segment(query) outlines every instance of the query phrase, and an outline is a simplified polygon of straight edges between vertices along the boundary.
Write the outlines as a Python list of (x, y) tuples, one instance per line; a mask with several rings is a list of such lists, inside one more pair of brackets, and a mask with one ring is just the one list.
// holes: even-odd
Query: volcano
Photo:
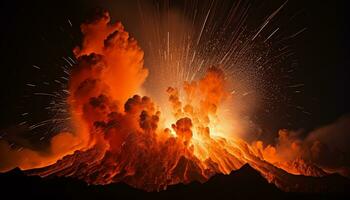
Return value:
[[(95, 18), (80, 25), (83, 36), (82, 44), (73, 49), (76, 61), (69, 71), (69, 76), (65, 104), (68, 108), (69, 121), (66, 125), (70, 131), (59, 132), (51, 138), (49, 151), (39, 152), (29, 149), (14, 153), (16, 161), (3, 164), (6, 170), (13, 168), (13, 163), (23, 171), (15, 170), (2, 175), (5, 189), (10, 177), (16, 177), (21, 184), (37, 185), (30, 189), (32, 197), (45, 197), (48, 193), (61, 194), (65, 197), (78, 197), (75, 191), (84, 191), (87, 199), (94, 198), (123, 190), (122, 194), (126, 197), (148, 196), (156, 199), (168, 197), (176, 199), (180, 198), (232, 196), (237, 196), (237, 192), (244, 192), (247, 197), (266, 195), (277, 198), (305, 196), (307, 192), (313, 197), (314, 193), (329, 195), (343, 195), (349, 186), (349, 179), (333, 173), (338, 172), (346, 177), (346, 170), (325, 167), (313, 161), (325, 148), (320, 141), (309, 140), (305, 143), (294, 139), (287, 130), (280, 130), (279, 138), (283, 145), (267, 145), (260, 141), (248, 142), (237, 136), (231, 128), (233, 119), (226, 116), (222, 109), (227, 101), (234, 101), (234, 97), (227, 87), (228, 78), (222, 66), (208, 66), (204, 74), (196, 80), (186, 81), (179, 87), (170, 86), (164, 91), (157, 91), (168, 95), (167, 107), (160, 107), (143, 86), (150, 72), (144, 65), (144, 52), (135, 39), (131, 37), (120, 22), (112, 23), (108, 12), (102, 11)], [(0, 143), (1, 147), (13, 153), (6, 143)], [(252, 183), (257, 187), (252, 194), (249, 188)], [(68, 189), (62, 182), (68, 182), (72, 184)]]

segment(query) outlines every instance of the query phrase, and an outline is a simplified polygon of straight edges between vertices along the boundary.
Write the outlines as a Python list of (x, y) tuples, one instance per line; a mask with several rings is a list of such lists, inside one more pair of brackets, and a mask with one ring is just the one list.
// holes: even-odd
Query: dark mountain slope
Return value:
[(350, 190), (346, 190), (349, 186), (349, 180), (340, 176), (333, 175), (321, 178), (316, 178), (295, 176), (290, 175), (297, 179), (303, 180), (303, 186), (309, 181), (316, 181), (327, 184), (332, 183), (335, 189), (339, 187), (339, 191), (332, 190), (332, 192), (316, 193), (286, 193), (276, 188), (273, 184), (269, 184), (257, 171), (247, 164), (240, 169), (231, 173), (230, 175), (225, 175), (219, 174), (213, 177), (207, 182), (203, 184), (196, 182), (191, 183), (187, 185), (180, 184), (171, 186), (166, 190), (158, 192), (145, 192), (141, 190), (135, 189), (123, 183), (116, 183), (108, 185), (88, 185), (82, 181), (70, 178), (59, 178), (59, 177), (43, 179), (35, 176), (26, 176), (25, 173), (18, 169), (12, 170), (6, 173), (0, 174), (0, 188), (2, 199), (85, 199), (150, 199), (154, 200), (161, 199), (258, 199), (345, 199), (349, 196)]

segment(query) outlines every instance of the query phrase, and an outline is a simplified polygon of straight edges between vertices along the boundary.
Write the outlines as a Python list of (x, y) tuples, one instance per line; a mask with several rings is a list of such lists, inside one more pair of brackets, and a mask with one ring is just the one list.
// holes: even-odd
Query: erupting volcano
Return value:
[(24, 149), (20, 152), (11, 150), (6, 142), (0, 142), (0, 150), (18, 159), (4, 161), (1, 170), (5, 171), (18, 166), (29, 175), (69, 177), (79, 179), (94, 185), (104, 185), (116, 182), (123, 182), (136, 188), (148, 191), (163, 191), (170, 185), (181, 183), (187, 184), (196, 181), (204, 183), (217, 174), (228, 174), (248, 164), (261, 173), (263, 177), (281, 189), (287, 191), (303, 191), (302, 184), (295, 179), (290, 178), (289, 174), (320, 177), (336, 172), (348, 176), (348, 168), (325, 167), (317, 161), (325, 148), (325, 144), (316, 139), (298, 140), (289, 130), (280, 130), (277, 144), (268, 145), (258, 140), (248, 142), (235, 133), (240, 123), (232, 124), (232, 119), (224, 114), (224, 109), (230, 109), (226, 103), (233, 102), (231, 106), (235, 106), (235, 94), (228, 86), (230, 79), (225, 72), (224, 63), (206, 67), (206, 72), (200, 77), (191, 81), (184, 81), (181, 86), (169, 81), (168, 89), (156, 92), (167, 95), (168, 103), (158, 102), (145, 89), (144, 83), (151, 72), (144, 65), (144, 52), (135, 39), (128, 33), (120, 22), (112, 23), (108, 12), (103, 12), (95, 18), (82, 24), (80, 28), (83, 35), (82, 43), (73, 50), (76, 62), (70, 69), (69, 74), (66, 103), (70, 117), (67, 125), (72, 131), (58, 133), (51, 139), (49, 152), (44, 153), (29, 149)]
[[(71, 147), (76, 151), (54, 164), (42, 169), (34, 170), (29, 174), (37, 174), (41, 176), (47, 176), (52, 174), (62, 176), (72, 176), (83, 179), (92, 184), (107, 184), (113, 182), (123, 181), (135, 187), (147, 190), (165, 189), (167, 185), (181, 183), (188, 183), (195, 180), (203, 182), (216, 173), (229, 173), (233, 170), (238, 169), (249, 160), (250, 154), (247, 145), (241, 141), (226, 138), (217, 134), (225, 120), (221, 119), (217, 111), (223, 101), (228, 97), (228, 93), (225, 89), (225, 75), (219, 68), (211, 67), (202, 79), (184, 84), (183, 88), (168, 88), (169, 101), (173, 116), (163, 116), (151, 98), (146, 96), (135, 95), (142, 85), (147, 76), (147, 70), (143, 65), (143, 52), (136, 42), (124, 29), (121, 23), (109, 24), (109, 14), (104, 12), (102, 17), (81, 26), (84, 37), (83, 45), (74, 50), (78, 63), (72, 70), (69, 85), (70, 95), (68, 99), (71, 110), (72, 122), (76, 132), (73, 137), (75, 142), (68, 140), (63, 142), (70, 144), (78, 144)], [(181, 96), (180, 91), (185, 95)]]
[[(220, 117), (218, 110), (223, 101), (227, 98), (229, 93), (225, 87), (225, 73), (218, 67), (208, 68), (207, 72), (199, 81), (185, 82), (182, 88), (168, 88), (169, 102), (173, 116), (163, 116), (159, 109), (150, 97), (137, 95), (148, 73), (147, 69), (143, 66), (143, 51), (138, 45), (135, 39), (131, 38), (120, 23), (111, 24), (109, 14), (105, 12), (102, 16), (81, 26), (84, 37), (81, 47), (77, 47), (74, 51), (78, 64), (72, 68), (69, 84), (69, 94), (68, 102), (75, 132), (58, 134), (52, 139), (61, 141), (52, 144), (54, 149), (64, 150), (66, 155), (55, 163), (43, 168), (29, 171), (29, 174), (44, 176), (56, 175), (61, 176), (72, 176), (86, 181), (91, 184), (105, 184), (122, 181), (135, 187), (147, 190), (156, 190), (165, 189), (167, 185), (197, 181), (204, 182), (217, 173), (227, 174), (240, 168), (243, 164), (248, 163), (252, 165), (271, 181), (275, 181), (280, 177), (271, 170), (274, 166), (264, 160), (263, 152), (258, 148), (253, 148), (239, 138), (229, 137), (230, 133), (225, 133), (228, 121)], [(285, 170), (299, 174), (320, 176), (326, 174), (320, 169), (304, 163), (295, 169), (292, 164), (281, 166)], [(33, 164), (41, 166), (41, 162)]]

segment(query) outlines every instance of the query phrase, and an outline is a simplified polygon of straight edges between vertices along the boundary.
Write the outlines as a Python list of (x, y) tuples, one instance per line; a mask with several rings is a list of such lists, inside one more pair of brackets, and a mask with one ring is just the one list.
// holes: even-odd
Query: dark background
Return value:
[[(27, 83), (39, 84), (46, 80), (51, 81), (62, 74), (60, 67), (64, 63), (63, 56), (72, 56), (72, 48), (80, 42), (79, 24), (83, 22), (90, 10), (97, 7), (104, 7), (109, 4), (120, 5), (121, 13), (110, 13), (114, 20), (121, 20), (129, 31), (137, 38), (138, 33), (136, 27), (128, 27), (136, 18), (126, 18), (125, 15), (134, 12), (135, 1), (113, 1), (113, 4), (108, 1), (57, 1), (1, 1), (0, 6), (1, 23), (0, 50), (1, 56), (0, 63), (1, 69), (0, 88), (1, 94), (0, 131), (23, 121), (21, 113), (30, 112), (29, 123), (47, 119), (49, 114), (43, 108), (48, 102), (47, 98), (33, 97), (32, 92), (53, 91), (59, 88), (59, 84), (46, 87), (27, 87)], [(305, 84), (302, 93), (295, 97), (295, 103), (305, 108), (310, 114), (306, 114), (288, 108), (284, 108), (268, 117), (264, 116), (259, 125), (272, 132), (280, 128), (304, 129), (310, 130), (329, 123), (350, 112), (348, 91), (349, 79), (349, 28), (346, 13), (347, 8), (346, 1), (321, 1), (313, 0), (301, 1), (289, 1), (285, 9), (289, 12), (302, 12), (297, 22), (304, 25), (308, 29), (293, 41), (293, 47), (299, 61), (298, 72), (295, 78)], [(287, 111), (292, 116), (287, 120), (281, 117)], [(41, 66), (40, 70), (34, 69), (32, 65)], [(68, 24), (68, 19), (73, 23), (72, 27)], [(273, 4), (280, 4), (285, 1), (281, 1)]]

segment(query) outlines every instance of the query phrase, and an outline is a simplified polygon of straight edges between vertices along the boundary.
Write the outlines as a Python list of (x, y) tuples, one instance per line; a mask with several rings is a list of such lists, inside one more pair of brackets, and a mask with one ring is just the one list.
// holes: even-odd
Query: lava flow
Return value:
[[(45, 176), (67, 176), (81, 179), (91, 184), (107, 184), (121, 181), (135, 187), (149, 191), (165, 189), (169, 185), (194, 181), (205, 182), (213, 175), (219, 173), (227, 174), (247, 163), (259, 171), (265, 178), (281, 187), (285, 186), (279, 168), (291, 173), (318, 176), (326, 174), (323, 170), (299, 158), (291, 160), (294, 164), (286, 162), (273, 153), (276, 149), (272, 147), (264, 148), (263, 142), (255, 142), (253, 146), (239, 138), (227, 135), (225, 128), (230, 125), (229, 121), (221, 116), (218, 110), (224, 101), (229, 97), (226, 85), (224, 72), (218, 67), (210, 67), (202, 78), (196, 81), (185, 82), (182, 88), (169, 87), (166, 91), (169, 98), (169, 108), (172, 114), (164, 114), (149, 96), (135, 95), (142, 92), (142, 85), (148, 75), (148, 71), (143, 65), (143, 59), (144, 53), (137, 43), (124, 29), (121, 23), (111, 24), (109, 14), (105, 12), (101, 17), (82, 25), (81, 28), (84, 38), (81, 46), (74, 49), (74, 53), (78, 62), (71, 70), (69, 84), (69, 96), (67, 100), (70, 109), (71, 121), (75, 133), (60, 133), (52, 139), (51, 148), (56, 156), (40, 156), (31, 162), (19, 164), (22, 169), (30, 169), (27, 174)], [(279, 137), (287, 137), (286, 133), (281, 132)]]
[[(228, 173), (241, 167), (246, 161), (242, 151), (235, 145), (224, 138), (214, 137), (212, 132), (218, 124), (217, 108), (227, 95), (225, 89), (224, 73), (220, 69), (213, 67), (208, 69), (207, 74), (199, 81), (184, 84), (185, 100), (181, 102), (180, 89), (169, 87), (166, 92), (169, 96), (169, 102), (174, 116), (164, 117), (149, 97), (145, 96), (134, 95), (141, 86), (147, 75), (147, 71), (143, 66), (143, 52), (134, 39), (130, 38), (128, 34), (120, 23), (109, 24), (109, 17), (106, 12), (103, 17), (91, 23), (82, 25), (84, 39), (82, 47), (74, 49), (78, 64), (72, 71), (69, 86), (70, 96), (68, 100), (71, 109), (71, 113), (77, 134), (84, 138), (86, 145), (84, 150), (77, 150), (74, 154), (66, 156), (55, 164), (40, 170), (37, 174), (44, 176), (52, 174), (63, 176), (73, 176), (83, 179), (92, 184), (107, 184), (112, 182), (123, 181), (135, 187), (150, 190), (165, 188), (168, 184), (185, 183), (196, 180), (203, 182), (216, 173)], [(169, 118), (175, 118), (174, 122), (167, 128)]]

